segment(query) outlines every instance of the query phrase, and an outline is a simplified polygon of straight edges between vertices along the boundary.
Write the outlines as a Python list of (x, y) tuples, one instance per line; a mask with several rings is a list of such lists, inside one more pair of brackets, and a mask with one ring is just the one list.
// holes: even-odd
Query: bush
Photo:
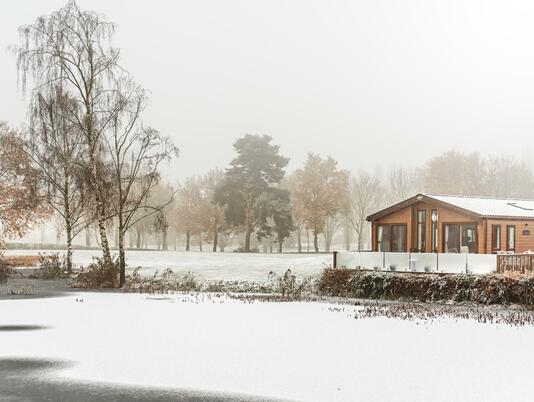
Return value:
[(70, 287), (87, 289), (106, 288), (113, 288), (117, 286), (118, 272), (118, 261), (114, 261), (110, 264), (106, 264), (103, 258), (95, 258), (93, 263), (84, 268), (82, 268), (80, 272), (69, 285)]
[(175, 275), (171, 269), (164, 270), (161, 275), (157, 271), (150, 277), (142, 277), (139, 273), (140, 268), (136, 268), (132, 273), (126, 277), (126, 282), (123, 288), (123, 291), (128, 292), (151, 293), (151, 294), (162, 293), (170, 293), (176, 291), (193, 291), (200, 290), (200, 286), (193, 274), (189, 272), (184, 274)]
[(48, 256), (42, 255), (39, 256), (39, 263), (40, 267), (28, 276), (31, 278), (50, 280), (54, 279), (58, 279), (68, 277), (67, 269), (66, 264), (66, 257), (56, 253)]
[(4, 283), (8, 281), (6, 280), (16, 273), (16, 271), (2, 259), (0, 259), (0, 283)]
[(513, 278), (495, 274), (481, 275), (455, 274), (425, 274), (365, 271), (327, 268), (323, 272), (319, 281), (318, 288), (321, 294), (333, 296), (344, 296), (367, 299), (412, 300), (427, 302), (443, 301), (464, 302), (473, 302), (483, 304), (519, 304), (528, 305), (534, 303), (534, 277), (527, 277)]

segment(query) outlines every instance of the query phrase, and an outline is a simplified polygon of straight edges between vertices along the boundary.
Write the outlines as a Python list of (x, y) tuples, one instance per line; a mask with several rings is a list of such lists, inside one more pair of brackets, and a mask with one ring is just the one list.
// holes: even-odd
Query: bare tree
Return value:
[(388, 205), (392, 205), (413, 196), (421, 191), (422, 184), (421, 183), (421, 173), (420, 169), (414, 169), (399, 167), (401, 168), (394, 168), (390, 171), (385, 184), (386, 193), (385, 196)]
[[(168, 161), (178, 152), (168, 137), (162, 137), (157, 130), (143, 125), (141, 119), (141, 115), (145, 107), (146, 99), (145, 92), (137, 85), (130, 80), (122, 82), (115, 90), (111, 103), (121, 105), (108, 107), (114, 115), (110, 117), (109, 130), (102, 136), (112, 172), (112, 186), (117, 194), (108, 201), (117, 224), (119, 259), (119, 286), (123, 286), (125, 282), (125, 234), (138, 220), (142, 219), (147, 215), (159, 214), (165, 206), (170, 204), (172, 197), (160, 205), (148, 205), (149, 195), (160, 179), (159, 170), (161, 163)], [(147, 214), (139, 217), (137, 211), (147, 210)]]
[(381, 186), (379, 177), (376, 175), (371, 175), (361, 171), (356, 177), (353, 176), (350, 181), (350, 208), (348, 217), (357, 235), (357, 249), (361, 252), (367, 226), (366, 217), (377, 210), (381, 206), (383, 197), (383, 191)]
[(82, 11), (74, 0), (70, 0), (64, 7), (48, 16), (40, 16), (33, 24), (20, 27), (20, 45), (11, 47), (17, 56), (17, 67), (24, 92), (29, 78), (33, 78), (34, 91), (39, 91), (47, 99), (59, 85), (78, 107), (68, 110), (67, 119), (83, 134), (94, 197), (97, 222), (104, 259), (107, 264), (112, 264), (111, 256), (106, 229), (105, 191), (101, 181), (103, 175), (98, 160), (104, 134), (115, 117), (123, 108), (122, 104), (109, 102), (109, 97), (113, 98), (124, 72), (118, 63), (119, 51), (111, 46), (111, 39), (115, 31), (115, 26), (93, 11)]
[(43, 94), (37, 92), (31, 111), (31, 122), (30, 137), (25, 146), (26, 151), (36, 168), (39, 180), (43, 183), (42, 187), (46, 192), (46, 201), (60, 219), (60, 232), (64, 230), (66, 235), (66, 267), (69, 273), (72, 269), (72, 241), (91, 221), (92, 216), (89, 209), (90, 199), (87, 177), (81, 163), (84, 159), (83, 134), (76, 125), (71, 124), (68, 117), (69, 110), (77, 108), (76, 102), (63, 93), (60, 87), (56, 87), (56, 93), (48, 94), (50, 98), (45, 98)]

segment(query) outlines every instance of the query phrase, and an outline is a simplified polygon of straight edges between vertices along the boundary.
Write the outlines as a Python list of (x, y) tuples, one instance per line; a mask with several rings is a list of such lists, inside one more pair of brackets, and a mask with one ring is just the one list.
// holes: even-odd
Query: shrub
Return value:
[(113, 288), (117, 286), (118, 261), (114, 261), (110, 264), (106, 264), (103, 258), (95, 258), (93, 263), (92, 263), (85, 268), (82, 267), (81, 271), (69, 285), (70, 287), (87, 289), (106, 288)]
[(192, 273), (190, 272), (183, 274), (175, 275), (171, 269), (164, 270), (161, 275), (157, 271), (150, 277), (143, 277), (139, 274), (140, 268), (136, 268), (132, 273), (126, 277), (126, 282), (123, 288), (123, 291), (128, 292), (151, 293), (151, 294), (160, 293), (170, 293), (176, 291), (193, 291), (200, 290), (200, 285)]
[(336, 295), (346, 295), (349, 289), (348, 286), (350, 278), (353, 272), (353, 270), (345, 268), (333, 268), (329, 267), (324, 269), (318, 281), (318, 285), (317, 285), (319, 292), (323, 294)]
[(7, 292), (7, 295), (24, 296), (31, 296), (34, 294), (33, 289), (31, 286), (23, 285), (15, 288), (10, 287)]
[(39, 268), (29, 275), (30, 278), (45, 279), (45, 280), (58, 279), (68, 277), (67, 269), (66, 264), (66, 257), (56, 253), (48, 256), (42, 255), (39, 256)]
[(380, 272), (338, 269), (328, 268), (324, 270), (319, 281), (319, 290), (321, 294), (333, 296), (344, 296), (367, 299), (412, 300), (427, 302), (443, 301), (464, 302), (473, 302), (483, 304), (507, 304), (511, 303), (527, 305), (534, 303), (534, 277), (511, 278), (502, 275), (490, 274), (486, 275), (413, 273)]
[(8, 281), (6, 280), (16, 273), (16, 271), (2, 259), (0, 259), (0, 283), (4, 283)]

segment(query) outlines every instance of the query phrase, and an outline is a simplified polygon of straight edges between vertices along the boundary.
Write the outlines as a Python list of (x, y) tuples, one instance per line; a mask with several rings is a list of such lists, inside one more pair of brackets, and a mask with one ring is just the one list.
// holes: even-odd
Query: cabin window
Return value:
[(444, 224), (444, 251), (447, 253), (476, 253), (476, 224)]
[(384, 252), (406, 252), (406, 225), (394, 225), (377, 225), (377, 251)]
[(422, 252), (424, 252), (426, 247), (426, 232), (425, 228), (426, 216), (426, 211), (424, 210), (418, 210), (417, 213), (417, 251)]
[(434, 252), (438, 252), (438, 214), (437, 210), (432, 210), (431, 213), (431, 251)]
[(492, 252), (495, 253), (499, 252), (501, 249), (501, 226), (499, 225), (492, 225)]
[(508, 225), (507, 228), (507, 251), (515, 252), (515, 226), (513, 225)]

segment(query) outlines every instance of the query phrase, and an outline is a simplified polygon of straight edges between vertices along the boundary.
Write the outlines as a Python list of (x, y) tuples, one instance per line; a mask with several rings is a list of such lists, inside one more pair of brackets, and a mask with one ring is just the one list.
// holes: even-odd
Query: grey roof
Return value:
[(426, 197), (452, 205), (485, 217), (499, 217), (522, 218), (530, 218), (534, 219), (534, 200), (527, 200), (509, 199), (482, 197), (466, 196), (437, 195), (428, 194), (422, 194)]

